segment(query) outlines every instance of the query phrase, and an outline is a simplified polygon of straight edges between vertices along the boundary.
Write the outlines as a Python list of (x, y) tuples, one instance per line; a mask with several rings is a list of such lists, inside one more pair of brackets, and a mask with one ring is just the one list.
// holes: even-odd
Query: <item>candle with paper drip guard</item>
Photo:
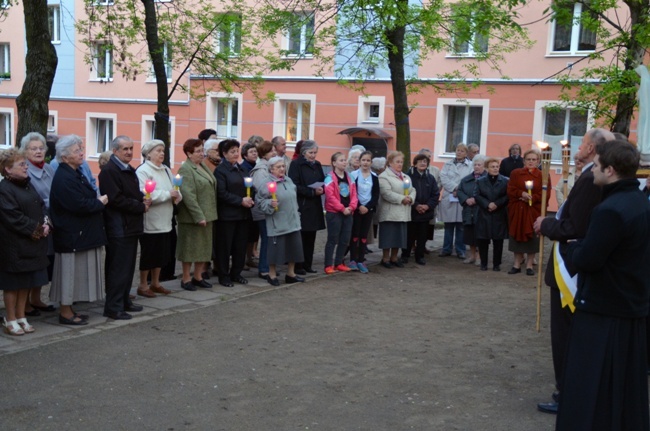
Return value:
[[(533, 182), (532, 180), (527, 180), (529, 181), (525, 181), (525, 186), (529, 195), (532, 196)], [(530, 207), (531, 205), (532, 207), (532, 197), (529, 197), (528, 202)]]
[(155, 190), (156, 186), (156, 182), (152, 179), (149, 179), (145, 181), (145, 188), (144, 186), (145, 192), (145, 196), (146, 200), (151, 198), (151, 193)]
[[(547, 195), (548, 184), (549, 178), (549, 174), (552, 151), (549, 144), (545, 142), (537, 141), (536, 143), (541, 152), (542, 178), (542, 192), (541, 213), (541, 217), (546, 217)], [(541, 318), (541, 301), (542, 275), (543, 271), (538, 271), (537, 290), (537, 305), (536, 328), (537, 332), (540, 332)], [(544, 236), (540, 234), (540, 243), (538, 264), (540, 268), (543, 266), (544, 250)]]
[(409, 195), (409, 190), (411, 185), (411, 181), (409, 177), (408, 176), (404, 176), (403, 181), (404, 195), (407, 196)]
[(172, 179), (172, 183), (174, 187), (174, 189), (178, 191), (181, 185), (182, 185), (183, 178), (184, 177), (179, 174), (178, 174)]
[[(277, 183), (273, 181), (271, 181), (267, 183), (267, 188), (272, 197), (273, 200), (277, 200), (276, 191), (277, 193)], [(276, 206), (274, 211), (278, 211), (278, 206)]]
[(251, 197), (251, 188), (253, 184), (253, 179), (250, 177), (245, 177), (244, 180), (244, 184), (246, 188), (246, 197)]

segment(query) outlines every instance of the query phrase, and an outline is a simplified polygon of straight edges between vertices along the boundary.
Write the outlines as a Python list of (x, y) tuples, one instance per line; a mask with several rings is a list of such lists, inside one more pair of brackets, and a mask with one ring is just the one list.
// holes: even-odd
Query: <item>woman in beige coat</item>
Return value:
[(398, 259), (399, 250), (407, 247), (407, 225), (411, 218), (411, 206), (415, 200), (416, 192), (408, 176), (402, 173), (404, 155), (400, 152), (390, 152), (387, 157), (387, 169), (379, 175), (380, 197), (380, 202), (378, 214), (379, 228), (379, 246), (382, 250), (383, 254), (381, 265), (386, 268), (401, 267), (405, 266)]
[[(182, 147), (187, 159), (180, 168), (178, 172), (183, 178), (181, 189), (183, 199), (178, 206), (178, 239), (176, 253), (176, 258), (182, 262), (183, 273), (181, 283), (183, 289), (193, 291), (198, 287), (211, 288), (211, 284), (202, 278), (202, 274), (205, 262), (211, 261), (212, 251), (213, 221), (217, 219), (216, 192), (216, 179), (204, 163), (203, 141), (196, 139), (188, 139)], [(194, 276), (190, 277), (190, 270), (194, 262)]]

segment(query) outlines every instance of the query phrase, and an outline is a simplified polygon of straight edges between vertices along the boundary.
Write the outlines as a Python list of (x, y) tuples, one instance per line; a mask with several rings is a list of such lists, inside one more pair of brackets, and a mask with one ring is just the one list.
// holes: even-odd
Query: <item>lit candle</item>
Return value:
[(568, 192), (568, 182), (570, 159), (570, 150), (569, 141), (565, 140), (560, 141), (562, 148), (562, 168), (563, 186), (563, 190), (564, 198), (566, 199)]
[(155, 190), (156, 186), (156, 182), (152, 179), (149, 179), (145, 181), (145, 188), (144, 186), (145, 191), (145, 195), (146, 199), (150, 199), (151, 197), (151, 193)]
[[(277, 183), (273, 181), (271, 181), (267, 183), (267, 188), (269, 192), (274, 200), (277, 200), (276, 192), (277, 190)], [(276, 211), (278, 211), (278, 207), (276, 205), (275, 210)]]
[(410, 178), (408, 176), (404, 176), (403, 181), (403, 183), (404, 195), (407, 196), (409, 195), (409, 191), (411, 184)]
[(251, 195), (250, 191), (253, 184), (253, 179), (250, 177), (245, 177), (244, 180), (244, 184), (246, 188), (247, 192), (247, 197), (251, 198), (250, 193)]
[(182, 184), (183, 178), (180, 174), (177, 174), (172, 180), (173, 185), (175, 190), (177, 190), (177, 192)]
[[(525, 186), (527, 190), (529, 195), (531, 195), (533, 187), (533, 181), (531, 180), (527, 180), (529, 181), (525, 181)], [(532, 206), (532, 198), (529, 197), (528, 203), (529, 201), (529, 206)]]

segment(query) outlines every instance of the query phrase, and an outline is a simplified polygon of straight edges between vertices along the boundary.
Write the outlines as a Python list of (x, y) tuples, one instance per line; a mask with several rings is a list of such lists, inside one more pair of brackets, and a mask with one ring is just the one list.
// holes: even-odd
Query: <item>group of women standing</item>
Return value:
[(457, 190), (457, 194), (462, 210), (462, 217), (464, 229), (464, 243), (470, 247), (470, 255), (463, 262), (471, 264), (480, 261), (480, 270), (488, 270), (488, 250), (491, 242), (493, 245), (493, 271), (500, 271), (503, 249), (503, 240), (509, 239), (509, 251), (514, 252), (514, 263), (508, 274), (520, 274), (522, 262), (526, 264), (526, 275), (535, 275), (533, 267), (536, 253), (539, 248), (539, 240), (533, 230), (533, 224), (537, 217), (541, 215), (542, 175), (539, 167), (540, 157), (538, 151), (530, 150), (524, 154), (524, 167), (513, 170), (509, 178), (499, 174), (500, 160), (477, 155), (472, 161), (473, 172), (460, 180)]

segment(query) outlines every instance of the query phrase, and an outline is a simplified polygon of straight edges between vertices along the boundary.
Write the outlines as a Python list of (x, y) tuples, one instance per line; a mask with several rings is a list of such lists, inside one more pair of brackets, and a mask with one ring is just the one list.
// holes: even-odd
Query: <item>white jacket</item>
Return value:
[(147, 160), (136, 169), (136, 174), (139, 180), (140, 189), (144, 191), (145, 183), (150, 178), (156, 182), (156, 187), (153, 193), (151, 193), (152, 203), (148, 211), (144, 213), (144, 233), (165, 233), (170, 232), (172, 228), (173, 206), (172, 198), (170, 193), (173, 189), (172, 178), (173, 174), (169, 167), (162, 165), (159, 167)]
[[(404, 189), (404, 182), (391, 170), (388, 168), (379, 175), (380, 199), (380, 203), (378, 207), (378, 222), (390, 221), (397, 222), (407, 222), (411, 221), (411, 205), (404, 205), (401, 203), (405, 196)], [(415, 202), (416, 190), (411, 184), (408, 193), (414, 203)], [(403, 176), (408, 177), (404, 173)]]

